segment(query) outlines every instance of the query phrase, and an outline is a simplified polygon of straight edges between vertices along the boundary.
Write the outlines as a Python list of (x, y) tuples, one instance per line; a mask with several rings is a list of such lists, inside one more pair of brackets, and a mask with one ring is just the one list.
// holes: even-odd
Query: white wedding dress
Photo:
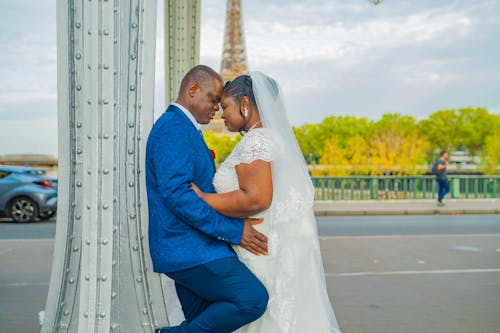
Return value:
[[(261, 318), (237, 331), (239, 333), (321, 333), (340, 332), (335, 316), (329, 301), (321, 259), (319, 244), (315, 222), (311, 223), (314, 218), (311, 206), (303, 211), (295, 211), (290, 219), (288, 214), (283, 214), (283, 210), (289, 210), (290, 206), (305, 207), (300, 194), (288, 193), (294, 202), (282, 203), (281, 208), (276, 206), (274, 199), (271, 208), (257, 215), (264, 218), (264, 222), (254, 227), (269, 237), (269, 256), (257, 256), (238, 246), (233, 246), (240, 259), (261, 281), (265, 285), (270, 297), (267, 310)], [(246, 134), (225, 161), (221, 164), (214, 177), (214, 185), (217, 193), (225, 193), (239, 189), (236, 166), (242, 163), (250, 163), (256, 160), (261, 160), (273, 163), (280, 152), (279, 140), (269, 128), (256, 128)], [(286, 184), (286, 182), (274, 182), (282, 175), (273, 173), (273, 183)], [(291, 188), (279, 191), (295, 191)]]
[[(248, 132), (218, 169), (214, 178), (214, 186), (219, 194), (240, 189), (235, 167), (240, 164), (260, 160), (271, 162), (273, 187), (273, 199), (269, 209), (257, 215), (264, 218), (263, 223), (254, 226), (268, 237), (269, 256), (256, 256), (242, 248), (233, 246), (240, 259), (265, 285), (270, 297), (267, 310), (261, 318), (238, 330), (237, 333), (341, 333), (328, 297), (319, 245), (316, 222), (313, 211), (314, 189), (304, 159), (289, 123), (279, 86), (273, 79), (261, 73), (251, 73), (252, 87), (263, 128), (256, 128)], [(173, 281), (162, 274), (162, 280), (169, 324), (174, 325), (180, 323), (184, 317), (176, 295)]]

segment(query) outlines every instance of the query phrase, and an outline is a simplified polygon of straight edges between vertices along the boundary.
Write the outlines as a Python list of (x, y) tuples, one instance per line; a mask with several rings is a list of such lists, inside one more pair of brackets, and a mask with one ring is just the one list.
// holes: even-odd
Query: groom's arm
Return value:
[(214, 238), (221, 239), (233, 244), (240, 244), (244, 228), (244, 219), (240, 218), (230, 218), (216, 212), (191, 189), (191, 184), (193, 180), (195, 157), (191, 144), (186, 136), (181, 134), (181, 136), (176, 137), (175, 141), (160, 137), (152, 144), (153, 152), (153, 165), (155, 170), (156, 180), (158, 187), (163, 199), (164, 205), (181, 220), (189, 225)]

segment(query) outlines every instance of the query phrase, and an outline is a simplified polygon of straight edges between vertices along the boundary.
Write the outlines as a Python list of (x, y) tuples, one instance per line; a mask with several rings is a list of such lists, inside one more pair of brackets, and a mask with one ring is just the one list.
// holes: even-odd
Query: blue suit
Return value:
[(190, 187), (193, 182), (204, 192), (215, 192), (212, 182), (215, 170), (212, 156), (203, 139), (202, 135), (180, 109), (171, 105), (167, 110), (155, 123), (149, 135), (146, 151), (146, 181), (149, 211), (149, 241), (154, 270), (163, 273), (181, 270), (222, 258), (236, 255), (228, 243), (239, 244), (243, 230), (243, 220), (225, 217), (209, 207), (207, 203), (198, 197)]
[(215, 192), (212, 182), (215, 171), (212, 155), (205, 143), (202, 134), (178, 107), (170, 105), (165, 113), (157, 120), (149, 134), (146, 151), (146, 181), (149, 210), (149, 243), (154, 271), (168, 274), (176, 283), (176, 289), (187, 320), (180, 326), (170, 330), (174, 332), (230, 332), (245, 324), (258, 318), (265, 311), (268, 296), (262, 284), (239, 260), (229, 244), (239, 244), (243, 231), (243, 219), (226, 217), (216, 212), (189, 187), (194, 183), (204, 192)]

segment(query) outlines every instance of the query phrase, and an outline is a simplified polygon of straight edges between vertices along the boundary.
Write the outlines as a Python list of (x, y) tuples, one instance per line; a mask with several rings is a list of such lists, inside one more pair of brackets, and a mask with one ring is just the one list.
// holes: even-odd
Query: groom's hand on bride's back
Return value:
[(246, 218), (244, 222), (244, 228), (242, 237), (239, 245), (252, 253), (256, 255), (268, 255), (268, 240), (266, 236), (255, 229), (253, 225), (259, 224), (263, 222), (262, 218), (257, 219), (253, 218)]

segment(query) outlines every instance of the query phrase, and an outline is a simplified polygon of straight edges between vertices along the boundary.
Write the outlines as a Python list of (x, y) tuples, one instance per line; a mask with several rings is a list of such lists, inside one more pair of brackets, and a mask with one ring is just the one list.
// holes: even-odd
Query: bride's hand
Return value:
[(196, 184), (192, 183), (191, 184), (191, 190), (192, 188), (194, 192), (201, 198), (203, 198), (204, 191), (203, 193)]

